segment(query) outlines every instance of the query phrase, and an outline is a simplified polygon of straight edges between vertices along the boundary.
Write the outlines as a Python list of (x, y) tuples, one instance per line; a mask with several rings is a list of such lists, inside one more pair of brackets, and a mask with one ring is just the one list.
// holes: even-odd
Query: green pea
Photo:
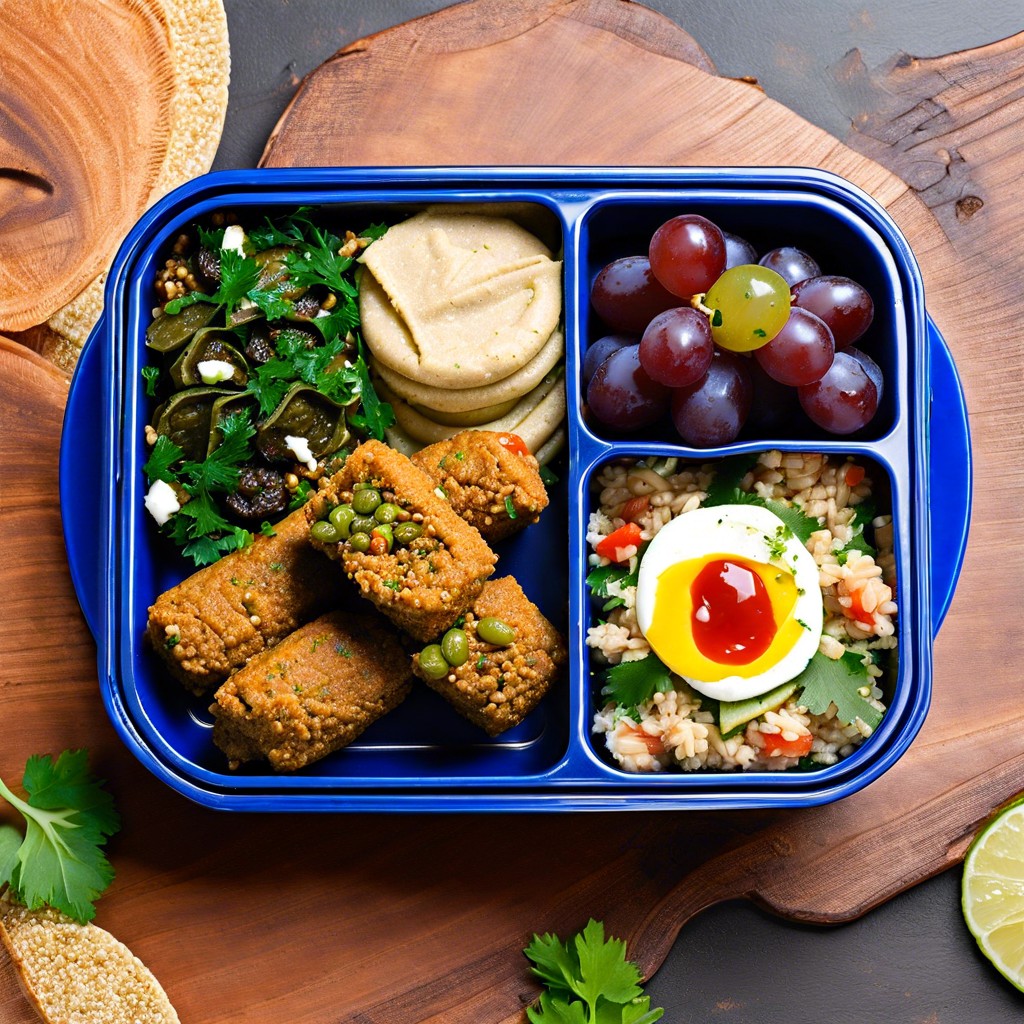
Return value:
[(348, 505), (341, 505), (332, 510), (328, 517), (331, 524), (333, 524), (340, 534), (343, 539), (347, 539), (350, 534), (350, 528), (353, 521), (356, 517), (355, 511)]
[(393, 534), (395, 542), (402, 545), (408, 545), (421, 536), (423, 531), (422, 526), (416, 523), (408, 522), (396, 524), (393, 528)]
[(462, 629), (452, 628), (445, 633), (441, 641), (440, 648), (447, 662), (452, 666), (456, 667), (465, 663), (469, 654), (468, 639), (466, 634)]
[(367, 488), (357, 491), (353, 495), (352, 506), (357, 513), (366, 516), (371, 515), (382, 502), (382, 498), (379, 491), (373, 488)]
[(498, 646), (507, 646), (514, 642), (516, 636), (515, 629), (496, 617), (485, 617), (477, 622), (476, 628), (477, 636), (485, 642)]
[(377, 507), (373, 513), (374, 518), (378, 523), (385, 524), (389, 524), (394, 523), (402, 510), (396, 505), (391, 503), (385, 502)]
[(358, 552), (364, 552), (368, 551), (370, 544), (370, 536), (366, 533), (352, 533), (348, 542), (351, 548)]
[(375, 520), (370, 516), (356, 515), (350, 523), (350, 534), (369, 534), (377, 524)]
[(431, 679), (441, 679), (449, 673), (449, 665), (445, 658), (440, 645), (432, 644), (424, 648), (419, 655), (419, 665), (422, 672)]
[(312, 524), (310, 531), (312, 537), (318, 541), (325, 543), (337, 543), (342, 539), (341, 534), (335, 525), (329, 521), (323, 520)]

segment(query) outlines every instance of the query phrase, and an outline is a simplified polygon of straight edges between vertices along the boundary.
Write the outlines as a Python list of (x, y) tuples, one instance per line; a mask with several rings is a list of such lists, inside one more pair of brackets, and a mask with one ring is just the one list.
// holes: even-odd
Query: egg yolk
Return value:
[(798, 640), (804, 628), (792, 617), (798, 594), (794, 576), (785, 568), (726, 554), (716, 554), (675, 563), (658, 576), (652, 621), (645, 635), (662, 661), (680, 675), (710, 683), (733, 675), (748, 678), (761, 674), (782, 658)]

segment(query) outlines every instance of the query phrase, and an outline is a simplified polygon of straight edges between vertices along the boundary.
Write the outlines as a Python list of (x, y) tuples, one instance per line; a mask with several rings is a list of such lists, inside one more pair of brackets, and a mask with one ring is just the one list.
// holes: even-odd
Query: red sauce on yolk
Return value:
[(763, 580), (756, 572), (734, 561), (719, 559), (710, 562), (698, 573), (691, 586), (693, 609), (691, 625), (695, 645), (704, 656), (719, 663), (742, 665), (754, 661), (768, 649), (777, 632), (771, 601)]

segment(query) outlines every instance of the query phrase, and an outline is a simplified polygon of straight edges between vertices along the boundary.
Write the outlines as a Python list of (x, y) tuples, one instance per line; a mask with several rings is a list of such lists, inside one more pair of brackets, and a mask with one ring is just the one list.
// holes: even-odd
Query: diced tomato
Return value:
[(519, 435), (512, 433), (500, 435), (498, 439), (499, 443), (510, 451), (521, 456), (525, 456), (531, 454), (525, 443)]
[(861, 597), (861, 591), (857, 590), (850, 594), (851, 604), (848, 617), (852, 618), (865, 628), (870, 629), (874, 627), (874, 617), (863, 608)]
[(625, 562), (634, 553), (641, 541), (641, 529), (636, 523), (627, 523), (602, 539), (595, 547), (596, 554), (616, 562)]
[(865, 471), (863, 467), (852, 464), (848, 466), (845, 476), (845, 482), (851, 488), (856, 486), (861, 483), (865, 476)]
[(764, 750), (768, 756), (776, 755), (786, 757), (802, 757), (807, 755), (811, 750), (813, 739), (812, 734), (801, 735), (795, 740), (791, 741), (784, 739), (782, 733), (763, 733)]
[(665, 753), (665, 749), (662, 740), (659, 736), (652, 735), (639, 728), (627, 730), (639, 740), (644, 743), (649, 754), (660, 754)]
[(620, 514), (622, 519), (628, 522), (636, 522), (647, 510), (651, 501), (648, 496), (636, 496), (626, 501)]

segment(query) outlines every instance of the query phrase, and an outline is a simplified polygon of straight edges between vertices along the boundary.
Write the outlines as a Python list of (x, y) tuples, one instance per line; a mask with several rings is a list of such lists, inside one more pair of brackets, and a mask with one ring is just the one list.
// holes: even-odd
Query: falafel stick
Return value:
[(252, 660), (218, 689), (211, 710), (215, 718), (213, 741), (227, 755), (232, 769), (249, 760), (265, 758), (277, 771), (293, 771), (351, 743), (373, 722), (399, 704), (410, 691), (412, 680), (411, 666), (393, 630), (382, 616), (370, 611), (359, 613), (338, 610), (318, 618)]
[(321, 555), (311, 547), (304, 509), (298, 509), (275, 526), (274, 536), (257, 536), (249, 549), (231, 554), (206, 567), (158, 597), (149, 610), (146, 635), (153, 649), (165, 661), (171, 674), (197, 696), (220, 684), (234, 671), (320, 613), (338, 604), (341, 597), (341, 582)]

